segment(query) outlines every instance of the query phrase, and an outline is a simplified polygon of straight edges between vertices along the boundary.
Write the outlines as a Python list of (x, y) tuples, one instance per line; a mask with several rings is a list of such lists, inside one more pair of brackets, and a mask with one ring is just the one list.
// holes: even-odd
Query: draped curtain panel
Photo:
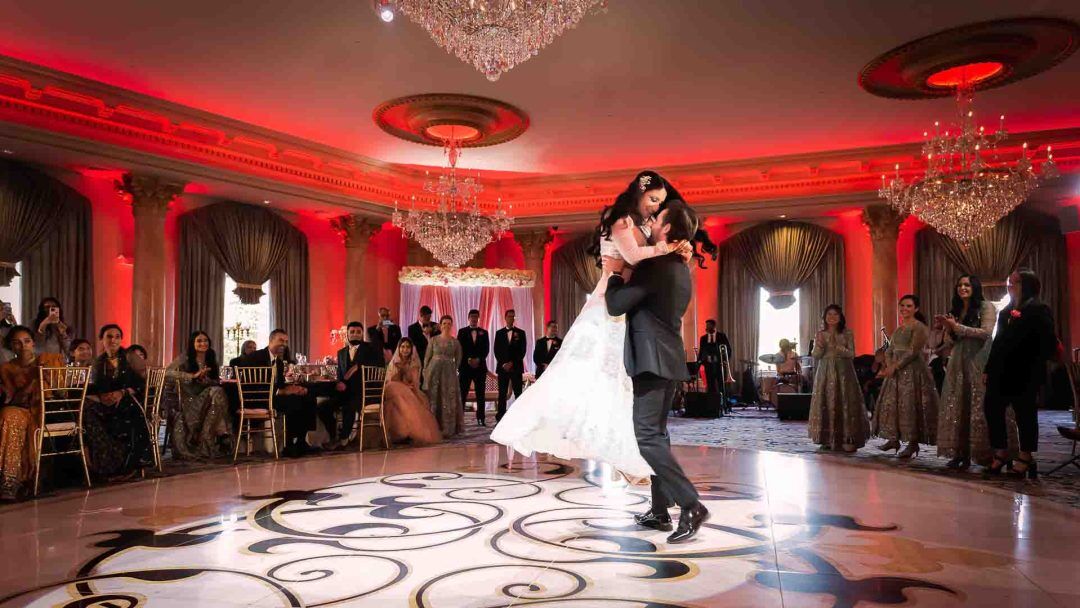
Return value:
[(307, 237), (303, 233), (289, 225), (289, 231), (286, 241), (286, 254), (270, 277), (271, 303), (271, 326), (287, 329), (290, 337), (290, 348), (293, 353), (302, 353), (310, 355), (310, 316), (309, 264)]
[(17, 275), (15, 265), (41, 244), (57, 228), (57, 224), (67, 212), (68, 201), (73, 195), (69, 188), (52, 177), (19, 163), (0, 161), (0, 224), (3, 228), (0, 232), (0, 286), (8, 286)]
[(955, 266), (984, 279), (984, 292), (991, 300), (1000, 300), (1007, 292), (1004, 279), (1025, 260), (1030, 256), (1036, 242), (1046, 234), (1048, 223), (1042, 216), (1017, 209), (1004, 218), (991, 230), (981, 236), (967, 248), (949, 238), (939, 236), (939, 244)]
[(552, 282), (551, 286), (552, 316), (559, 325), (560, 333), (564, 335), (578, 315), (588, 296), (594, 289), (601, 276), (601, 270), (596, 264), (596, 258), (587, 252), (595, 237), (591, 232), (571, 239), (552, 253)]
[(289, 252), (290, 236), (295, 230), (286, 220), (273, 212), (256, 206), (233, 203), (219, 203), (190, 212), (192, 226), (199, 234), (204, 247), (208, 248), (227, 273), (237, 283), (236, 294), (243, 304), (257, 304), (263, 295), (261, 287), (279, 267)]
[(811, 341), (820, 327), (824, 309), (831, 304), (837, 304), (843, 307), (845, 299), (845, 268), (843, 243), (841, 236), (833, 234), (831, 243), (818, 267), (800, 288), (800, 332), (798, 349), (800, 353), (809, 353)]
[(454, 318), (455, 324), (455, 331), (468, 325), (468, 311), (474, 309), (481, 311), (480, 323), (483, 323), (485, 318), (483, 312), (481, 304), (483, 287), (465, 286), (458, 287), (448, 287), (452, 309), (450, 313)]
[(774, 221), (748, 228), (731, 238), (731, 246), (738, 259), (747, 269), (770, 293), (769, 301), (775, 308), (785, 308), (794, 303), (793, 291), (801, 287), (818, 267), (834, 239), (830, 231), (815, 225), (799, 222)]
[(204, 331), (210, 336), (215, 352), (224, 354), (224, 300), (225, 272), (209, 250), (202, 246), (188, 213), (178, 218), (179, 244), (175, 310), (176, 318), (174, 337), (174, 352), (181, 353), (186, 350), (188, 337), (196, 330)]
[(719, 265), (719, 312), (717, 318), (718, 330), (726, 333), (732, 344), (732, 362), (737, 381), (741, 385), (741, 374), (748, 367), (747, 362), (756, 362), (759, 337), (759, 290), (761, 285), (739, 260), (739, 255), (729, 242), (721, 246)]
[(93, 342), (96, 337), (93, 270), (92, 214), (90, 201), (64, 185), (59, 191), (64, 204), (51, 221), (52, 228), (49, 235), (22, 259), (22, 300), (23, 318), (19, 322), (32, 323), (38, 304), (42, 298), (49, 296), (58, 298), (63, 306), (66, 322), (72, 329), (73, 337), (87, 338)]

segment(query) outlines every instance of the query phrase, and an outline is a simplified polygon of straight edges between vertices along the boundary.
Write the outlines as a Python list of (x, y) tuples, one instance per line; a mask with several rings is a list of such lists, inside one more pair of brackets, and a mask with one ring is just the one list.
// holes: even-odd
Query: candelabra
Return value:
[(251, 337), (251, 330), (249, 327), (242, 325), (239, 321), (235, 325), (225, 328), (226, 339), (235, 343), (235, 351), (238, 357), (241, 353), (241, 346), (242, 342)]

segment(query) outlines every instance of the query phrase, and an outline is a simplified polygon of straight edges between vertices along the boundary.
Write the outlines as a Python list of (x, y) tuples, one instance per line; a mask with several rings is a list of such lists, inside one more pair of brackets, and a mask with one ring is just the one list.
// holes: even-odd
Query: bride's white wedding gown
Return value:
[[(491, 439), (527, 456), (535, 452), (547, 453), (564, 459), (589, 459), (608, 463), (616, 469), (632, 477), (648, 477), (654, 472), (640, 455), (633, 425), (633, 388), (624, 366), (625, 316), (608, 316), (604, 296), (609, 275), (605, 272), (566, 335), (560, 349), (541, 377), (517, 398), (492, 432)], [(628, 220), (615, 225), (611, 239), (601, 240), (601, 255), (620, 258), (632, 266), (644, 259), (666, 253), (666, 247), (645, 245), (646, 227), (636, 228)]]

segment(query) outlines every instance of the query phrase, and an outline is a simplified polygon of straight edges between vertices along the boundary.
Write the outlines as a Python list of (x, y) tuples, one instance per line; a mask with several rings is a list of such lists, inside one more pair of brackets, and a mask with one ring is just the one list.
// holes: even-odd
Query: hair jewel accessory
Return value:
[(638, 179), (639, 186), (639, 190), (643, 192), (645, 191), (647, 186), (651, 184), (652, 178), (648, 175), (643, 175)]

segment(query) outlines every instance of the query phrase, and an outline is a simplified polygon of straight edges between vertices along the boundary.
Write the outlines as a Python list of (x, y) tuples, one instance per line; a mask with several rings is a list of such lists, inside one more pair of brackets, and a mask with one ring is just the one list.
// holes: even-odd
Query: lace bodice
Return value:
[[(620, 251), (619, 246), (614, 239), (610, 236), (601, 239), (600, 244), (600, 252), (601, 256), (614, 258), (627, 261)], [(637, 227), (647, 240), (651, 234), (651, 227), (647, 225)]]

